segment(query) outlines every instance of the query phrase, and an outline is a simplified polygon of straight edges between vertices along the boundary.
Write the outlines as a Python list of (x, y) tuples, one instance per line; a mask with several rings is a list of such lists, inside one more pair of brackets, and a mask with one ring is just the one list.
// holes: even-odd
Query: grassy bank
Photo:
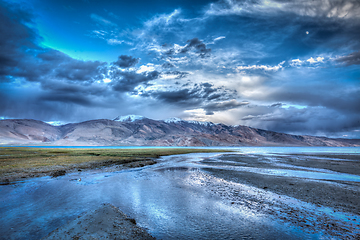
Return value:
[(22, 178), (49, 175), (55, 176), (59, 174), (62, 175), (67, 171), (71, 171), (97, 168), (107, 166), (136, 167), (141, 167), (147, 165), (156, 163), (155, 159), (162, 156), (191, 153), (216, 152), (224, 152), (223, 150), (176, 148), (166, 148), (120, 149), (106, 149), (86, 148), (82, 149), (76, 148), (39, 148), (17, 147), (0, 147), (0, 182), (6, 182), (13, 181)]

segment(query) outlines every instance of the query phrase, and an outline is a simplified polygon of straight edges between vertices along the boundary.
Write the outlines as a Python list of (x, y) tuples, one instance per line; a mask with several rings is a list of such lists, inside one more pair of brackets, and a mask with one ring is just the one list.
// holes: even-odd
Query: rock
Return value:
[(57, 170), (59, 171), (55, 171), (51, 173), (51, 176), (55, 178), (55, 177), (62, 176), (66, 174), (66, 171), (64, 170)]

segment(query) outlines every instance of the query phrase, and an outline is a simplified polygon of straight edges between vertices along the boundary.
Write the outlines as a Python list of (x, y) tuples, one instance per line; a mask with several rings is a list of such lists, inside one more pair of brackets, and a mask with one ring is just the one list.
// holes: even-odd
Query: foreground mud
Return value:
[(119, 239), (128, 240), (132, 239), (147, 240), (155, 239), (144, 230), (136, 225), (135, 220), (128, 217), (117, 208), (110, 204), (103, 204), (100, 208), (92, 212), (90, 212), (81, 216), (67, 224), (57, 229), (42, 240), (68, 240), (81, 239), (85, 240), (90, 239)]

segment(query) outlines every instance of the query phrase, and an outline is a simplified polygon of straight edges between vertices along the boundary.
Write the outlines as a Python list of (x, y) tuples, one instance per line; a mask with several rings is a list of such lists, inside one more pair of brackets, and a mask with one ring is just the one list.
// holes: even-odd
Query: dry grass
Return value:
[(213, 152), (221, 152), (224, 150), (197, 149), (179, 148), (151, 148), (121, 149), (73, 148), (39, 148), (17, 147), (0, 147), (0, 181), (8, 179), (13, 180), (19, 178), (40, 176), (49, 174), (54, 171), (61, 170), (86, 169), (112, 165), (122, 165), (126, 164), (134, 167), (147, 165), (156, 163), (153, 159), (163, 156), (190, 153)]

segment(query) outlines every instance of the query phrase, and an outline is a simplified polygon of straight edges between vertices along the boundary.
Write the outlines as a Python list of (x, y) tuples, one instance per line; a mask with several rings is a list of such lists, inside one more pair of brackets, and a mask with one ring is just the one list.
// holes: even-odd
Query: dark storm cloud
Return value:
[(346, 64), (347, 66), (354, 65), (360, 65), (360, 51), (356, 51), (358, 52), (354, 52), (346, 56), (340, 57), (337, 59), (335, 59), (339, 62)]
[(0, 36), (0, 78), (4, 81), (10, 81), (15, 77), (20, 77), (30, 81), (45, 81), (49, 79), (60, 79), (74, 81), (91, 81), (97, 79), (101, 72), (101, 68), (106, 64), (98, 61), (84, 61), (76, 60), (59, 51), (47, 48), (43, 48), (38, 45), (39, 37), (36, 31), (29, 27), (33, 24), (31, 15), (22, 11), (17, 8), (4, 7), (2, 2), (0, 8)]
[(201, 107), (205, 104), (213, 100), (227, 100), (232, 97), (232, 93), (225, 89), (221, 88), (214, 88), (212, 84), (204, 83), (200, 84), (194, 84), (194, 87), (190, 88), (184, 88), (171, 91), (164, 91), (160, 90), (151, 92), (147, 95), (159, 100), (167, 104), (172, 104), (182, 106), (195, 107), (193, 106)]
[[(284, 132), (296, 134), (304, 134), (329, 136), (342, 137), (342, 135), (353, 131), (359, 129), (360, 125), (359, 115), (355, 113), (346, 115), (340, 114), (335, 110), (319, 107), (309, 107), (302, 109), (291, 107), (287, 108), (278, 108), (274, 111), (263, 112), (262, 114), (249, 115), (242, 118), (242, 124), (251, 124), (253, 127), (271, 130), (279, 132)], [(252, 107), (256, 109), (258, 107), (254, 106)]]
[(10, 75), (14, 77), (21, 77), (28, 81), (35, 81), (39, 82), (46, 81), (50, 79), (66, 80), (71, 81), (92, 81), (101, 79), (106, 63), (97, 61), (82, 61), (74, 59), (63, 53), (56, 50), (48, 49), (41, 49), (41, 53), (35, 55), (31, 55), (31, 49), (30, 49), (27, 56), (24, 52), (24, 56), (18, 59), (14, 59), (17, 63), (16, 67), (8, 68), (4, 75)]
[(75, 94), (87, 96), (107, 96), (109, 93), (110, 95), (109, 90), (106, 85), (91, 84), (85, 83), (86, 84), (72, 83), (65, 82), (63, 81), (52, 80), (48, 81), (45, 81), (41, 83), (42, 89), (47, 91), (51, 91), (51, 93), (58, 94)]
[(296, 89), (288, 89), (284, 88), (280, 90), (275, 91), (266, 97), (267, 100), (282, 101), (282, 102), (295, 103), (299, 105), (317, 107), (322, 107), (335, 110), (342, 114), (349, 114), (353, 113), (355, 114), (360, 112), (360, 88), (350, 89), (345, 88), (341, 89), (339, 86), (336, 92), (335, 90), (338, 86), (332, 86), (322, 90), (316, 89), (312, 91), (299, 87)]
[(188, 40), (186, 45), (180, 48), (170, 47), (170, 49), (168, 44), (162, 45), (162, 48), (165, 49), (164, 55), (168, 57), (171, 57), (178, 54), (186, 54), (192, 52), (198, 54), (198, 56), (202, 58), (209, 57), (210, 55), (211, 49), (206, 47), (206, 44), (202, 41), (197, 38), (193, 38), (193, 39)]
[(188, 106), (195, 105), (201, 103), (201, 100), (200, 100), (196, 90), (190, 89), (179, 89), (181, 90), (169, 91), (157, 91), (150, 94), (153, 97), (166, 103), (168, 103), (178, 105), (184, 105)]
[[(0, 114), (4, 116), (23, 117), (27, 116), (37, 119), (45, 118), (48, 119), (53, 116), (66, 118), (66, 116), (77, 112), (78, 108), (87, 107), (106, 106), (94, 98), (100, 96), (110, 95), (105, 87), (100, 87), (93, 84), (95, 81), (102, 80), (107, 73), (106, 68), (106, 63), (98, 61), (83, 61), (74, 59), (60, 51), (40, 46), (41, 38), (33, 27), (35, 24), (29, 10), (16, 4), (8, 5), (0, 0), (0, 83), (0, 95), (2, 99), (0, 107)], [(67, 116), (69, 118), (74, 118), (71, 116)]]
[[(285, 86), (264, 96), (264, 101), (269, 101), (280, 102), (270, 106), (268, 105), (259, 106), (251, 105), (247, 108), (242, 108), (241, 124), (249, 125), (253, 127), (282, 132), (301, 134), (334, 136), (341, 137), (341, 133), (346, 135), (345, 133), (357, 130), (360, 126), (360, 104), (360, 90), (356, 84), (352, 86), (342, 86), (328, 80), (328, 85), (311, 89), (301, 86), (294, 87), (289, 86)], [(356, 137), (356, 132), (354, 132), (352, 137)]]
[(26, 58), (24, 51), (29, 48), (36, 48), (36, 42), (40, 40), (35, 30), (26, 26), (25, 24), (33, 24), (32, 15), (26, 11), (17, 7), (11, 6), (4, 2), (0, 1), (0, 61), (0, 78), (3, 80), (9, 80), (6, 79), (18, 64), (20, 59)]
[(122, 55), (120, 56), (119, 56), (117, 61), (115, 62), (113, 62), (113, 64), (118, 66), (122, 68), (129, 68), (135, 66), (139, 61), (139, 59), (137, 58), (133, 58), (132, 56)]
[(229, 93), (229, 90), (218, 87), (215, 88), (214, 85), (206, 82), (207, 83), (201, 83), (199, 87), (197, 88), (201, 94), (201, 96), (205, 99), (209, 101), (218, 99), (221, 100), (222, 100), (234, 97), (234, 96), (236, 92), (235, 90), (231, 90)]
[(167, 62), (163, 64), (162, 63), (162, 68), (171, 68), (176, 67), (174, 65), (168, 62)]
[(272, 104), (270, 107), (276, 108), (281, 107), (286, 104), (280, 103), (274, 103), (276, 104)]
[(188, 43), (185, 47), (181, 49), (180, 53), (186, 53), (190, 51), (191, 50), (195, 50), (196, 53), (199, 53), (199, 56), (203, 58), (209, 56), (211, 49), (208, 48), (207, 49), (205, 44), (197, 38), (193, 38), (193, 39), (187, 41)]
[(110, 75), (110, 77), (113, 81), (111, 83), (112, 86), (115, 91), (122, 92), (130, 92), (134, 90), (134, 88), (141, 84), (148, 84), (148, 82), (158, 78), (160, 74), (158, 71), (147, 72), (142, 74), (134, 72), (113, 71)]
[(77, 94), (53, 93), (49, 94), (45, 94), (39, 97), (40, 102), (41, 101), (57, 102), (66, 103), (70, 103), (85, 106), (89, 107), (94, 106), (94, 103), (87, 98), (86, 96)]
[(91, 81), (101, 79), (102, 71), (106, 64), (107, 63), (96, 61), (80, 61), (72, 58), (61, 52), (54, 50), (49, 50), (36, 56), (43, 60), (43, 64), (39, 64), (40, 69), (43, 65), (47, 67), (51, 65), (51, 70), (48, 72), (44, 72), (47, 78), (51, 78), (67, 80), (74, 81)]
[(212, 103), (208, 104), (204, 107), (202, 108), (206, 111), (206, 115), (213, 115), (214, 113), (215, 112), (220, 111), (224, 111), (236, 108), (247, 105), (250, 103), (248, 102), (239, 102), (234, 99), (233, 100), (222, 102)]

